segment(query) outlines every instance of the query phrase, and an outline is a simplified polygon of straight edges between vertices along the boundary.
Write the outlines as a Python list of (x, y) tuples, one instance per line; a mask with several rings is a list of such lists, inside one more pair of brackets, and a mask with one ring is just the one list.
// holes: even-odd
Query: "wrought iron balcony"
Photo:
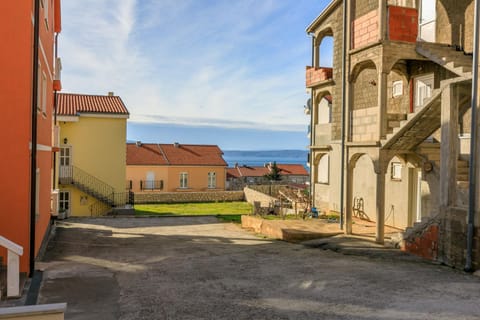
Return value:
[(162, 190), (163, 188), (163, 180), (141, 180), (140, 183), (140, 189), (141, 191), (145, 191)]

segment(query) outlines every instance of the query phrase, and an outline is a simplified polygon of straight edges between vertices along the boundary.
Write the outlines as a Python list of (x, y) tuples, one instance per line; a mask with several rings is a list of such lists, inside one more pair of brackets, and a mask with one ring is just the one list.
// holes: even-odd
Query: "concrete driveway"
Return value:
[(72, 219), (58, 223), (55, 236), (50, 243), (45, 259), (37, 266), (45, 271), (37, 303), (68, 302), (66, 319), (400, 319), (480, 319), (480, 279), (445, 267), (393, 258), (378, 258), (346, 255), (328, 250), (260, 238), (232, 224), (219, 222), (213, 217), (179, 218), (120, 218)]

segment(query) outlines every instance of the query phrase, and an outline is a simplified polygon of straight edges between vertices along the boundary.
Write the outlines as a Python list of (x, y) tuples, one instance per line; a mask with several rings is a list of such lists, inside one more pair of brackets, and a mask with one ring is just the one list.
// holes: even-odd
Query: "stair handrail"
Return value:
[(0, 246), (4, 247), (8, 250), (20, 256), (24, 255), (23, 254), (23, 247), (13, 242), (2, 236), (0, 236)]
[(16, 297), (20, 295), (20, 270), (19, 266), (20, 262), (20, 258), (23, 254), (23, 247), (13, 242), (2, 236), (0, 236), (0, 245), (7, 249), (7, 297)]
[(62, 170), (60, 170), (60, 179), (70, 179), (71, 183), (76, 184), (82, 185), (90, 190), (95, 193), (109, 200), (113, 201), (113, 195), (115, 190), (112, 186), (92, 175), (84, 170), (72, 165), (68, 166), (64, 166)]

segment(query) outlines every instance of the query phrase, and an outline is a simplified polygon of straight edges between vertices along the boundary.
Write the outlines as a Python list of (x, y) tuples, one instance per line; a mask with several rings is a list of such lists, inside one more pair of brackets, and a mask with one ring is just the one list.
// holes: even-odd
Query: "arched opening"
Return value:
[(350, 106), (351, 118), (351, 140), (355, 142), (360, 141), (375, 141), (377, 134), (378, 92), (377, 83), (378, 85), (378, 74), (377, 69), (373, 61), (368, 60), (358, 64), (353, 68), (352, 75), (351, 92), (352, 90), (352, 105)]
[(329, 184), (329, 167), (330, 163), (329, 158), (329, 154), (327, 153), (323, 153), (318, 155), (317, 155), (315, 159), (315, 183), (328, 184)]
[(319, 66), (323, 68), (332, 68), (333, 66), (334, 52), (333, 47), (334, 49), (334, 39), (332, 35), (328, 35), (324, 37), (321, 40), (319, 48), (320, 53), (319, 56)]

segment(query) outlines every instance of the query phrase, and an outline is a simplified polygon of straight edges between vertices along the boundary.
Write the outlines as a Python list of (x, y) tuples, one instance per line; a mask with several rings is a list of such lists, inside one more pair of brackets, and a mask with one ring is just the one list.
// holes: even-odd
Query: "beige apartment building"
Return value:
[[(312, 38), (312, 65), (306, 68), (306, 87), (311, 96), (307, 113), (311, 117), (310, 149), (311, 187), (313, 205), (321, 211), (342, 213), (343, 226), (346, 233), (352, 233), (352, 215), (376, 221), (376, 242), (385, 242), (384, 225), (396, 227), (404, 231), (404, 250), (451, 265), (463, 267), (469, 258), (468, 241), (469, 168), (472, 86), (474, 0), (334, 0), (307, 28), (307, 32)], [(475, 205), (476, 225), (473, 234), (473, 267), (477, 269), (480, 256), (474, 250), (479, 247), (478, 232), (478, 205)], [(331, 43), (332, 51), (325, 54), (329, 47), (326, 43)]]

